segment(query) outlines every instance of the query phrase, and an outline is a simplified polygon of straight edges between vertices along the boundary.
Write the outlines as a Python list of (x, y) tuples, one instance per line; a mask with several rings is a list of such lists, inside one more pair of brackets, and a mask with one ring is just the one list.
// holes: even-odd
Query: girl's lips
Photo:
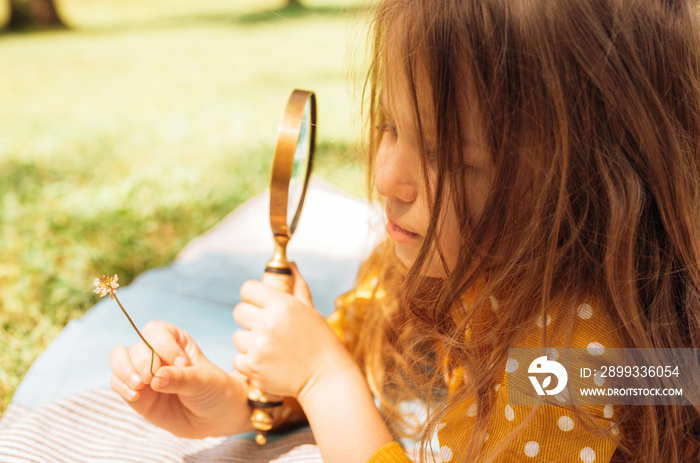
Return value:
[(390, 219), (387, 223), (386, 228), (387, 232), (392, 239), (399, 243), (407, 243), (416, 239), (419, 238), (420, 235), (403, 229), (394, 223)]

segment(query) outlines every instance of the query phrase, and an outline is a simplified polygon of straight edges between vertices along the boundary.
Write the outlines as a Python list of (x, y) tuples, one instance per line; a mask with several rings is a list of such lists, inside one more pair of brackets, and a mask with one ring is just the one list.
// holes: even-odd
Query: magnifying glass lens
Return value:
[(311, 100), (309, 99), (305, 106), (297, 143), (294, 156), (292, 171), (289, 187), (287, 211), (287, 220), (290, 230), (290, 234), (294, 232), (300, 211), (301, 202), (310, 166), (309, 158), (311, 153), (310, 146), (311, 141), (310, 130)]

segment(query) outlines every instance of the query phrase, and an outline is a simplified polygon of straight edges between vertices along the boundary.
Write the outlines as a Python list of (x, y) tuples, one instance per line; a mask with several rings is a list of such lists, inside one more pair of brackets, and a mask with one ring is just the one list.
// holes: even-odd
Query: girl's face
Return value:
[[(429, 226), (430, 216), (428, 196), (430, 185), (434, 188), (437, 171), (434, 157), (436, 133), (436, 119), (430, 98), (430, 88), (425, 79), (418, 78), (416, 83), (418, 106), (425, 147), (421, 148), (408, 82), (401, 72), (391, 74), (392, 69), (390, 65), (387, 74), (391, 76), (380, 98), (380, 106), (386, 123), (381, 128), (381, 139), (375, 161), (375, 186), (382, 199), (387, 219), (387, 232), (395, 243), (396, 255), (403, 264), (410, 267), (416, 259)], [(483, 124), (477, 111), (470, 107), (466, 102), (476, 100), (466, 93), (460, 99), (461, 114), (464, 148), (461, 153), (455, 153), (467, 167), (465, 171), (466, 192), (454, 192), (449, 184), (445, 185), (446, 195), (436, 230), (438, 243), (450, 272), (453, 268), (460, 250), (461, 241), (458, 218), (453, 203), (452, 194), (466, 194), (470, 219), (477, 220), (482, 211), (491, 187), (494, 170), (493, 160), (488, 150)], [(445, 277), (446, 273), (437, 249), (433, 244), (428, 257), (427, 276), (436, 277)], [(421, 167), (421, 156), (426, 156), (425, 163), (429, 180), (426, 184)]]

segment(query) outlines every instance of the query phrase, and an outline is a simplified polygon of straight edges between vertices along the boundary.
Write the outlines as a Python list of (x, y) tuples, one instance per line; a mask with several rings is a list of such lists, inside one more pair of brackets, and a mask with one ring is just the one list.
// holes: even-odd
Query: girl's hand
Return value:
[(192, 438), (239, 433), (250, 429), (250, 410), (246, 403), (246, 392), (245, 379), (236, 373), (228, 374), (210, 362), (202, 353), (189, 334), (174, 325), (164, 322), (150, 322), (143, 328), (143, 333), (156, 352), (154, 367), (155, 377), (150, 374), (151, 351), (140, 341), (130, 349), (120, 346), (113, 349), (110, 355), (110, 367), (113, 372), (111, 388), (125, 399), (133, 409), (153, 424), (169, 431), (178, 436)]
[(233, 343), (240, 353), (234, 357), (234, 367), (248, 378), (252, 385), (267, 393), (281, 396), (299, 398), (309, 392), (323, 378), (357, 367), (346, 348), (329, 326), (323, 316), (314, 309), (308, 287), (296, 267), (292, 264), (293, 278), (293, 294), (291, 295), (265, 285), (259, 281), (247, 281), (241, 288), (240, 293), (242, 301), (234, 308), (233, 315), (236, 322), (247, 330), (237, 330), (233, 336)]
[(325, 461), (344, 462), (366, 461), (381, 447), (393, 439), (376, 407), (362, 372), (345, 347), (321, 315), (313, 308), (308, 286), (293, 265), (293, 296), (253, 281), (246, 282), (241, 289), (242, 302), (234, 308), (234, 319), (248, 330), (239, 330), (234, 333), (233, 341), (240, 353), (234, 359), (234, 365), (238, 371), (247, 377), (252, 385), (269, 394), (296, 397), (303, 409)]

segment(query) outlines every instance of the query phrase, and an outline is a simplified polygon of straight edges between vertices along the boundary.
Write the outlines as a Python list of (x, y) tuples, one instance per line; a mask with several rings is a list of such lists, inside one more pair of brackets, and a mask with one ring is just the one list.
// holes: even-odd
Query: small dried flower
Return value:
[(117, 288), (119, 287), (118, 280), (118, 275), (116, 274), (113, 276), (106, 276), (104, 275), (100, 278), (95, 278), (94, 283), (95, 288), (93, 292), (100, 295), (100, 297), (104, 297), (109, 294), (110, 296), (110, 300), (114, 300), (116, 296)]
[(138, 329), (129, 315), (119, 300), (116, 295), (118, 286), (118, 275), (116, 274), (112, 276), (106, 276), (104, 275), (100, 278), (95, 278), (94, 283), (95, 288), (93, 292), (103, 297), (109, 294), (111, 300), (115, 300), (135, 331), (141, 339), (151, 351), (151, 356), (150, 371), (153, 376), (153, 367), (155, 352), (151, 345), (146, 340)]

